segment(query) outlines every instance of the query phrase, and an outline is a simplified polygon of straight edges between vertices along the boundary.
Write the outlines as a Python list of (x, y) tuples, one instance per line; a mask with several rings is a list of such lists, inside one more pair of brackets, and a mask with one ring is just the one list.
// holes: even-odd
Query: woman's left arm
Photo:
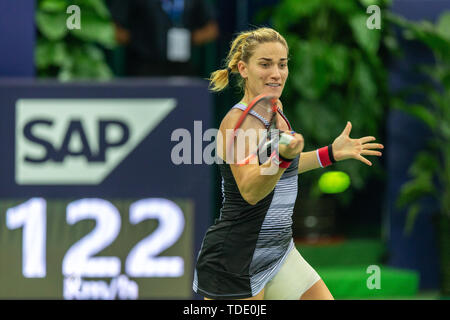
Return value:
[[(342, 133), (333, 141), (332, 146), (333, 156), (336, 162), (348, 159), (356, 159), (370, 166), (373, 164), (363, 156), (369, 155), (382, 156), (381, 152), (373, 149), (383, 149), (384, 145), (377, 143), (367, 143), (376, 140), (376, 137), (368, 136), (357, 139), (350, 138), (350, 134), (352, 126), (349, 121)], [(317, 151), (301, 152), (298, 168), (298, 174), (305, 172), (321, 167), (318, 160)]]
[(311, 151), (307, 152), (302, 152), (300, 155), (298, 166), (298, 174), (300, 174), (320, 167), (319, 163), (317, 158), (316, 151)]

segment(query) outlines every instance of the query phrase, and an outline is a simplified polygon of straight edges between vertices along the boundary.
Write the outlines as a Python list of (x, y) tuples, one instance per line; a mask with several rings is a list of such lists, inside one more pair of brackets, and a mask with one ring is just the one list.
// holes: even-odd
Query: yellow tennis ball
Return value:
[(351, 182), (349, 176), (345, 172), (339, 171), (330, 171), (323, 174), (322, 175), (319, 180), (319, 189), (324, 193), (328, 193), (330, 194), (335, 193), (340, 193), (345, 191), (349, 187)]

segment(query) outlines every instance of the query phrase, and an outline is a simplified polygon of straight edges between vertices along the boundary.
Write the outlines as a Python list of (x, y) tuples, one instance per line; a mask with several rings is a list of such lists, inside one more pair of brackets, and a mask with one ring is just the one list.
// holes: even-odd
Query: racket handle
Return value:
[(280, 137), (279, 144), (289, 145), (289, 144), (294, 138), (293, 136), (285, 133), (281, 133)]

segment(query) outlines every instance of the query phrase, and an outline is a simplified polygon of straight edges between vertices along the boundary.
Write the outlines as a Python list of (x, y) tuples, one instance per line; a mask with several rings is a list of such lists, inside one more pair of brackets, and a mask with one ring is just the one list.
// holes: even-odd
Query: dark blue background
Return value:
[[(418, 215), (411, 235), (405, 235), (404, 231), (406, 220), (406, 210), (400, 210), (394, 205), (402, 185), (411, 178), (408, 174), (408, 170), (417, 152), (424, 149), (430, 134), (426, 126), (416, 119), (400, 111), (391, 110), (387, 119), (386, 168), (388, 177), (385, 203), (387, 211), (386, 224), (388, 236), (387, 242), (389, 254), (388, 264), (394, 267), (417, 270), (420, 274), (420, 289), (432, 289), (439, 288), (439, 258), (435, 214), (439, 211), (438, 203), (431, 198), (425, 199), (421, 202), (422, 209)], [(400, 40), (400, 45), (405, 55), (390, 66), (390, 88), (394, 91), (428, 80), (415, 70), (418, 65), (434, 62), (432, 52), (423, 45), (417, 42)], [(435, 23), (440, 14), (446, 10), (450, 10), (450, 0), (435, 0), (431, 1), (419, 0), (395, 0), (391, 9), (394, 13), (414, 21), (428, 20)], [(423, 97), (418, 96), (411, 98), (410, 103), (421, 103)]]
[(23, 77), (33, 76), (35, 71), (34, 64), (35, 26), (34, 12), (35, 4), (35, 0), (18, 1), (2, 0), (0, 3), (0, 77), (5, 76)]

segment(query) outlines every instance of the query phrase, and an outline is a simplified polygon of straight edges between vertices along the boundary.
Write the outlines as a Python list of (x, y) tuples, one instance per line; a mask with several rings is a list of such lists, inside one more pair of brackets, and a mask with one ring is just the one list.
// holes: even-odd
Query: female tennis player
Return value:
[[(381, 149), (384, 145), (368, 142), (375, 141), (376, 137), (350, 138), (351, 123), (347, 122), (343, 131), (330, 145), (313, 151), (303, 152), (304, 141), (301, 134), (295, 133), (284, 114), (280, 98), (288, 76), (288, 46), (286, 40), (276, 31), (270, 28), (261, 28), (240, 33), (232, 43), (226, 62), (226, 68), (213, 72), (210, 79), (211, 89), (217, 92), (227, 87), (230, 73), (237, 74), (244, 93), (241, 101), (231, 108), (222, 121), (219, 130), (225, 141), (217, 146), (218, 155), (223, 161), (218, 163), (222, 178), (223, 203), (219, 217), (206, 233), (198, 257), (194, 275), (193, 290), (208, 299), (333, 299), (332, 295), (318, 274), (302, 257), (295, 247), (292, 236), (292, 215), (298, 188), (298, 174), (347, 159), (356, 159), (368, 165), (373, 165), (364, 156), (368, 155), (381, 156), (381, 152), (373, 149)], [(276, 123), (279, 130), (290, 136), (290, 142), (278, 145), (278, 156), (273, 154), (263, 163), (259, 161), (241, 165), (234, 154), (229, 160), (226, 150), (234, 138), (227, 133), (238, 128), (245, 130), (267, 129), (271, 123), (270, 113), (264, 113), (264, 108), (247, 110), (262, 93), (275, 98)], [(249, 154), (260, 144), (246, 139), (245, 144), (245, 155)], [(274, 174), (262, 174), (262, 169), (277, 165)], [(241, 121), (244, 113), (245, 119)]]

